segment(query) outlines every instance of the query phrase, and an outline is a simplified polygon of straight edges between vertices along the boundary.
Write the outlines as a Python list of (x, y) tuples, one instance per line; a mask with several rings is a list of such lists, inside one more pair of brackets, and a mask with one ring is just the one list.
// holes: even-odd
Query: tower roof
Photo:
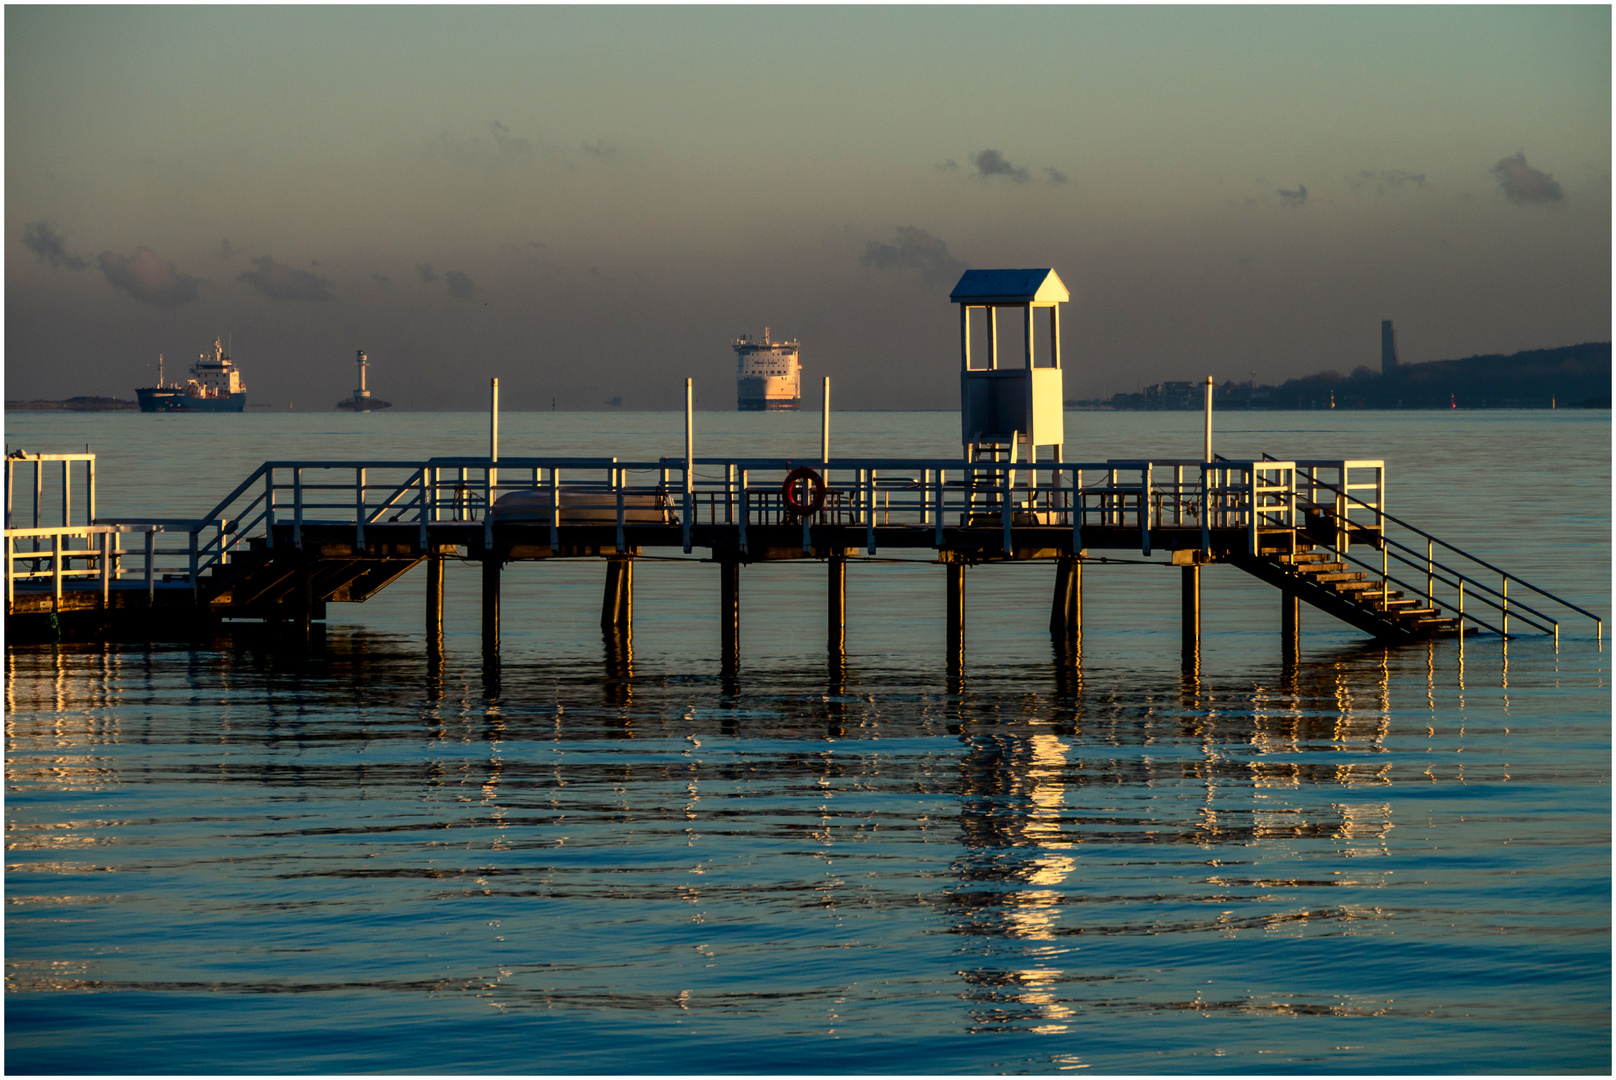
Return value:
[(1035, 269), (993, 269), (969, 270), (964, 273), (950, 296), (951, 302), (976, 304), (1051, 303), (1070, 301), (1070, 294), (1053, 269), (1039, 268)]

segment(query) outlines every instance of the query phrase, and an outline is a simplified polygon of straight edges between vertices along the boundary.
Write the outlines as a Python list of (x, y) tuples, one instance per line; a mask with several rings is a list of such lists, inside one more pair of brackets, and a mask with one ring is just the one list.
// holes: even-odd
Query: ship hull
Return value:
[(800, 411), (800, 399), (775, 399), (741, 398), (738, 401), (738, 411)]
[(233, 413), (245, 412), (247, 396), (244, 392), (218, 397), (192, 397), (182, 389), (150, 387), (136, 389), (140, 411), (149, 413), (160, 412), (188, 412)]

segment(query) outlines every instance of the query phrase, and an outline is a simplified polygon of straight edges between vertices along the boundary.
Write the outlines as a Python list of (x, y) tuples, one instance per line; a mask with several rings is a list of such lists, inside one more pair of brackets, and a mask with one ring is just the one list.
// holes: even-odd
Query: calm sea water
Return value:
[[(1530, 637), (1385, 649), (1305, 609), (1302, 664), (1282, 668), (1275, 593), (1227, 566), (1206, 571), (1200, 674), (1179, 670), (1176, 573), (1159, 559), (1088, 568), (1081, 667), (1068, 670), (1047, 640), (1049, 565), (973, 569), (964, 687), (950, 687), (943, 663), (943, 575), (936, 565), (880, 562), (849, 569), (848, 671), (833, 681), (824, 656), (824, 570), (816, 563), (743, 569), (741, 676), (720, 679), (715, 568), (683, 559), (638, 567), (633, 668), (608, 662), (598, 628), (600, 563), (514, 564), (506, 574), (501, 666), (481, 663), (475, 567), (450, 564), (443, 663), (426, 660), (419, 572), (364, 605), (331, 605), (329, 630), (308, 652), (249, 628), (181, 644), (12, 648), (6, 672), (6, 1067), (13, 1072), (1374, 1072), (1610, 1071), (1611, 705), (1608, 653), (1588, 625), (1568, 618), (1560, 645)], [(1215, 447), (1226, 456), (1387, 458), (1390, 510), (1604, 615), (1610, 610), (1610, 413), (1224, 414)], [(8, 414), (6, 449), (97, 451), (101, 513), (200, 514), (265, 458), (483, 453), (484, 416), (386, 414), (210, 417)], [(501, 451), (653, 457), (681, 450), (679, 414), (506, 414)], [(1199, 418), (1191, 414), (1071, 414), (1068, 459), (1196, 455)], [(850, 413), (835, 417), (837, 452), (955, 455), (955, 415)], [(698, 413), (697, 453), (814, 454), (819, 418)]]

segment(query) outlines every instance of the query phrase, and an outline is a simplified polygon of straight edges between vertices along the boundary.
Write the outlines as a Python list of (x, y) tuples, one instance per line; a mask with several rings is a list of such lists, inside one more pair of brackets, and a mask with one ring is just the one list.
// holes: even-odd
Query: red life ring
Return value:
[[(799, 517), (805, 517), (819, 512), (823, 507), (826, 497), (826, 485), (822, 476), (813, 468), (804, 466), (793, 469), (787, 475), (781, 489), (784, 502), (789, 511)], [(812, 487), (812, 497), (805, 500), (803, 496), (802, 484), (805, 480)]]

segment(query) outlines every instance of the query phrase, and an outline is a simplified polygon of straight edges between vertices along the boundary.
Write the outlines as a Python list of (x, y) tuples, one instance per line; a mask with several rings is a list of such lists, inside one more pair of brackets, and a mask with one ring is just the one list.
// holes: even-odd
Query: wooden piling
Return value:
[(720, 611), (722, 664), (726, 673), (733, 673), (739, 670), (739, 560), (727, 558), (720, 561), (721, 590)]
[(965, 626), (965, 564), (960, 562), (950, 562), (945, 565), (947, 576), (947, 606), (946, 617), (947, 639), (946, 647), (948, 662), (951, 668), (962, 669), (964, 658)]
[(1198, 666), (1201, 622), (1200, 585), (1200, 565), (1191, 565), (1182, 567), (1181, 576), (1181, 644), (1183, 661), (1186, 667)]
[(827, 638), (828, 650), (833, 658), (845, 655), (846, 587), (846, 558), (834, 556), (827, 561), (828, 573)]
[(1281, 591), (1281, 612), (1282, 658), (1284, 663), (1288, 665), (1295, 664), (1299, 658), (1299, 615), (1300, 599), (1297, 593), (1289, 589)]
[(600, 622), (602, 630), (632, 632), (632, 590), (633, 560), (627, 557), (610, 557), (606, 564), (606, 576)]
[(501, 561), (495, 551), (484, 552), (482, 560), (482, 632), (483, 650), (485, 657), (497, 655), (499, 648), (500, 592)]
[(1050, 633), (1058, 642), (1080, 638), (1082, 630), (1082, 561), (1076, 557), (1062, 557), (1057, 561), (1055, 585), (1050, 618)]
[(443, 625), (442, 614), (444, 590), (443, 578), (444, 570), (444, 559), (441, 553), (430, 550), (427, 557), (426, 608), (426, 635), (429, 651), (441, 654), (443, 647)]

